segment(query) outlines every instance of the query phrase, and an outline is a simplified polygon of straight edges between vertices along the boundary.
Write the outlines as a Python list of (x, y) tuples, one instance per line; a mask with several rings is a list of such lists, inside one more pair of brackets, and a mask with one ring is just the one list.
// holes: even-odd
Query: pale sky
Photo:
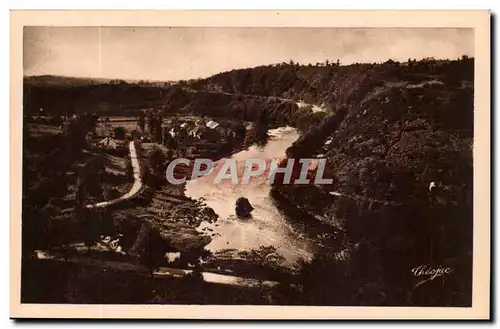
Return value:
[(472, 29), (386, 28), (355, 29), (351, 28), (207, 28), (125, 27), (24, 27), (24, 75), (63, 75), (67, 76), (159, 80), (175, 80), (205, 77), (227, 70), (277, 63), (292, 60), (301, 64), (340, 60), (342, 64), (357, 62), (382, 62), (389, 59), (406, 61), (409, 57), (419, 59), (432, 56), (437, 59), (455, 59), (463, 55), (474, 56), (474, 37)]

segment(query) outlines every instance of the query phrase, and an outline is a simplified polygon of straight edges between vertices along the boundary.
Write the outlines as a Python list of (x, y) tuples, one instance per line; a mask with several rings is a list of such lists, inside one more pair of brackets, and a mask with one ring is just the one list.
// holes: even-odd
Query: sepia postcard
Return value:
[(301, 319), (490, 319), (490, 11), (11, 11), (11, 312), (11, 318)]

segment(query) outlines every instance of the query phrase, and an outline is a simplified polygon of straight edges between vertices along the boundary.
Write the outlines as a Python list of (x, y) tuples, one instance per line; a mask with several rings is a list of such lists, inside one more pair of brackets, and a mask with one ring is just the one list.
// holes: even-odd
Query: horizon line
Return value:
[[(140, 81), (142, 80), (146, 82), (177, 82), (195, 80), (207, 79), (216, 75), (238, 70), (251, 69), (255, 68), (285, 64), (289, 65), (292, 60), (291, 58), (289, 62), (285, 62), (265, 64), (254, 66), (235, 68), (233, 69), (212, 74), (208, 76), (194, 78), (171, 80), (163, 80), (143, 78), (131, 78), (115, 77), (93, 76), (75, 76), (60, 74), (54, 74), (48, 73), (36, 75), (25, 75), (23, 72), (23, 78), (36, 77), (42, 77), (47, 76), (69, 78), (93, 79), (108, 80)], [(455, 61), (467, 56), (468, 59), (474, 59), (474, 56), (463, 54), (462, 56), (456, 59), (428, 57), (423, 57), (418, 59), (409, 57), (408, 59), (419, 61), (427, 59), (433, 59), (437, 61)], [(387, 60), (378, 62), (354, 62), (347, 64), (342, 64), (339, 66), (349, 66), (357, 64), (382, 64), (391, 60), (394, 62), (403, 64), (409, 61), (400, 61), (389, 58)], [(318, 63), (325, 64), (328, 59), (321, 62), (303, 64), (294, 62), (294, 64), (298, 64), (301, 66), (317, 65)], [(336, 62), (330, 62), (331, 64)]]

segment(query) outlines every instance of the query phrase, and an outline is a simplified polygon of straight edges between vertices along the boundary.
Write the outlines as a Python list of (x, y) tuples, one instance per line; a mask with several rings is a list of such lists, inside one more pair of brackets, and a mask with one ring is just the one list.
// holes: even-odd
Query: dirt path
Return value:
[(381, 203), (386, 205), (397, 206), (401, 206), (404, 204), (388, 200), (384, 200), (369, 198), (365, 196), (354, 194), (345, 194), (338, 192), (334, 191), (330, 191), (329, 194), (334, 196), (338, 196), (345, 197), (358, 200), (368, 200), (371, 202), (377, 203)]
[(118, 198), (89, 205), (85, 206), (90, 209), (93, 208), (103, 208), (108, 206), (114, 204), (127, 200), (133, 197), (138, 194), (141, 189), (143, 185), (142, 178), (140, 172), (140, 167), (134, 141), (129, 142), (129, 147), (131, 162), (133, 169), (134, 182), (132, 187), (130, 191)]

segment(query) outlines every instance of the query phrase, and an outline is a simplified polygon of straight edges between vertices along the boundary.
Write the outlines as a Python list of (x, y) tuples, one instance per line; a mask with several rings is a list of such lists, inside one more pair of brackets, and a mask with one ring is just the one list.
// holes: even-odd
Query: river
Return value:
[[(195, 199), (202, 200), (219, 215), (218, 221), (214, 224), (203, 223), (197, 230), (205, 232), (212, 230), (212, 242), (205, 248), (213, 252), (221, 251), (229, 249), (242, 250), (257, 249), (261, 246), (274, 245), (279, 253), (285, 257), (285, 263), (290, 264), (301, 258), (310, 259), (313, 251), (313, 243), (303, 234), (294, 230), (290, 225), (287, 219), (276, 207), (269, 194), (271, 188), (265, 175), (252, 177), (248, 185), (237, 184), (233, 185), (228, 181), (215, 184), (214, 177), (225, 159), (221, 159), (215, 163), (215, 169), (214, 173), (203, 176), (195, 180), (188, 181), (186, 185), (186, 195)], [(288, 126), (269, 130), (270, 139), (264, 148), (253, 146), (246, 150), (234, 154), (231, 158), (236, 161), (240, 174), (244, 169), (244, 160), (251, 158), (262, 158), (268, 163), (273, 159), (284, 157), (286, 149), (299, 137), (298, 131)], [(251, 219), (238, 219), (235, 215), (235, 202), (240, 197), (246, 197), (254, 208)], [(241, 173), (239, 177), (241, 182)]]

